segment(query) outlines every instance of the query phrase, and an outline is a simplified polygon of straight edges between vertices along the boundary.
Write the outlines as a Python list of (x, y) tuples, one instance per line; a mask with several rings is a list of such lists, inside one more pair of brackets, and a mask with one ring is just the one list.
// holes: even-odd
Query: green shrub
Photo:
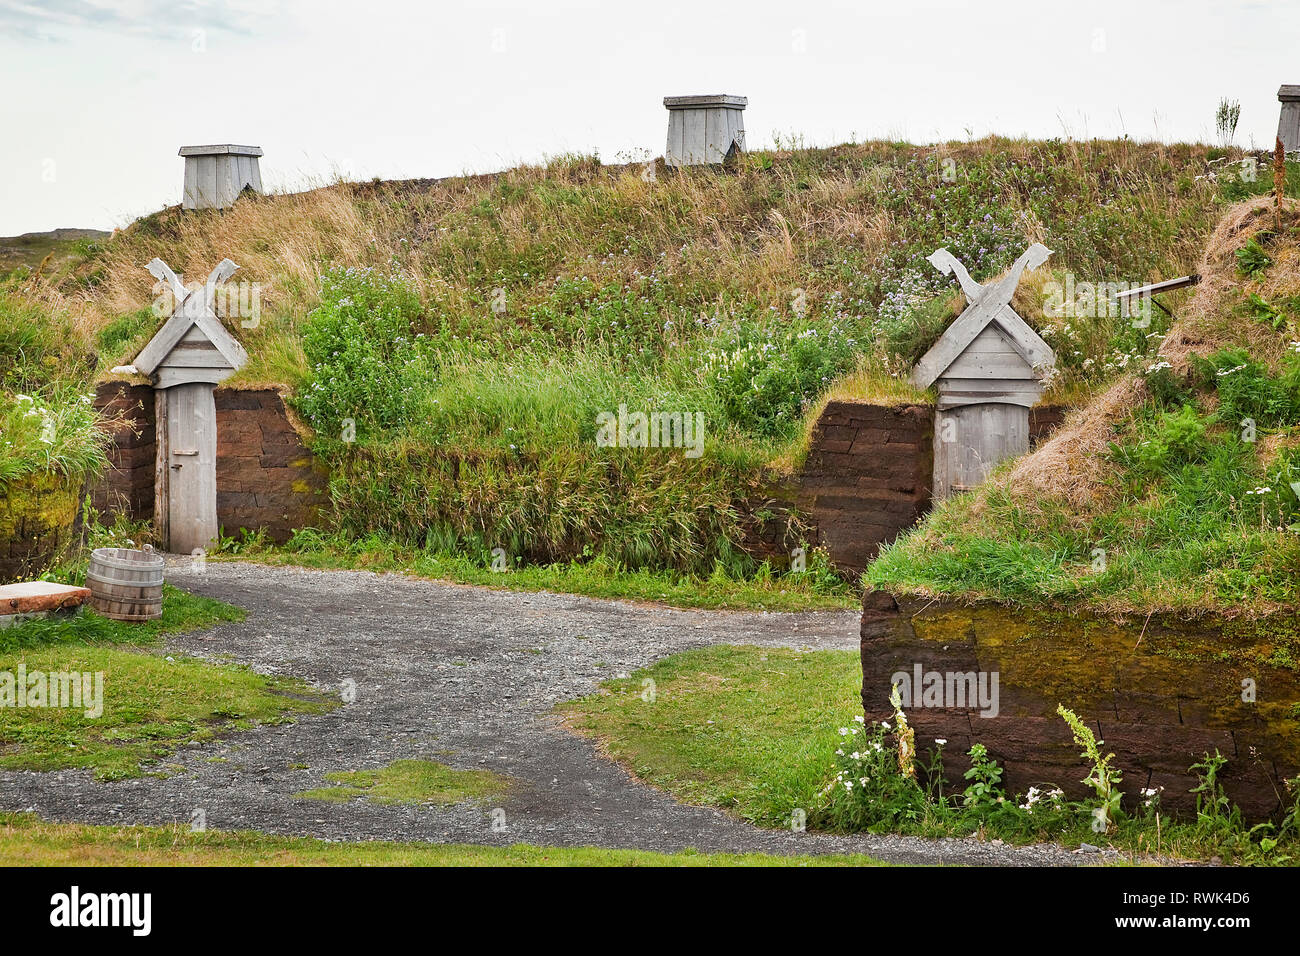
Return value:
[(1191, 397), (1177, 376), (1175, 376), (1169, 363), (1161, 361), (1148, 368), (1145, 378), (1146, 388), (1160, 408), (1167, 409), (1181, 406), (1188, 403)]
[(1256, 293), (1251, 292), (1247, 297), (1247, 307), (1252, 317), (1278, 332), (1284, 332), (1288, 324), (1288, 317), (1286, 309), (1269, 302)]
[(974, 743), (969, 751), (970, 766), (963, 776), (969, 782), (963, 792), (962, 803), (964, 807), (978, 809), (991, 809), (1005, 802), (1006, 795), (1002, 783), (1003, 770), (991, 756), (983, 744)]
[(808, 822), (823, 828), (840, 831), (887, 832), (915, 827), (933, 812), (947, 810), (946, 806), (933, 807), (925, 790), (914, 776), (900, 773), (897, 746), (889, 740), (890, 725), (886, 723), (865, 724), (864, 718), (854, 716), (854, 723), (839, 729), (839, 745), (835, 752), (834, 775), (818, 795), (819, 804), (814, 807)]
[(1215, 418), (1231, 428), (1236, 428), (1247, 418), (1254, 420), (1258, 426), (1270, 428), (1292, 423), (1300, 419), (1300, 356), (1291, 354), (1286, 357), (1281, 375), (1273, 378), (1264, 363), (1252, 359), (1244, 348), (1220, 350), (1208, 359), (1195, 357), (1192, 363), (1192, 373), (1198, 385), (1216, 390), (1220, 401)]
[(714, 455), (692, 460), (675, 449), (602, 449), (563, 445), (539, 452), (506, 449), (457, 454), (442, 446), (399, 442), (383, 447), (363, 447), (340, 459), (331, 473), (331, 495), (340, 527), (353, 536), (387, 535), (405, 544), (467, 555), (486, 564), (493, 549), (501, 548), (512, 562), (543, 564), (597, 554), (626, 569), (675, 569), (708, 576), (720, 564), (731, 575), (752, 571), (755, 563), (732, 545), (743, 537), (733, 496), (749, 482), (744, 468)]
[(1260, 243), (1257, 238), (1251, 238), (1240, 248), (1235, 251), (1239, 273), (1246, 276), (1256, 276), (1270, 265), (1272, 261)]
[(93, 406), (93, 395), (78, 392), (66, 383), (46, 388), (46, 394), (11, 393), (0, 388), (0, 492), (5, 483), (28, 474), (47, 472), (78, 480), (107, 466), (108, 434), (100, 427), (98, 415)]
[(858, 341), (836, 324), (821, 325), (800, 321), (784, 326), (739, 325), (718, 337), (704, 363), (704, 378), (717, 395), (728, 421), (761, 438), (787, 436), (798, 427), (802, 410), (828, 386), (831, 380), (851, 367), (858, 349)]
[(89, 384), (96, 357), (81, 345), (69, 315), (0, 293), (0, 485), (26, 475), (45, 472), (78, 480), (105, 467), (108, 435), (99, 425)]
[(310, 366), (310, 380), (294, 402), (316, 431), (330, 441), (343, 436), (348, 419), (355, 424), (355, 440), (362, 441), (382, 431), (400, 430), (414, 409), (414, 402), (433, 377), (433, 368), (415, 325), (421, 314), (419, 295), (403, 276), (386, 274), (372, 269), (334, 269), (322, 276), (321, 303), (308, 317), (303, 330), (303, 347)]
[(1201, 458), (1207, 450), (1206, 425), (1193, 405), (1184, 405), (1176, 410), (1162, 413), (1152, 429), (1141, 434), (1146, 435), (1127, 447), (1113, 449), (1116, 457), (1130, 467), (1138, 480), (1148, 480), (1180, 468)]
[(62, 312), (54, 312), (34, 303), (26, 302), (11, 294), (0, 294), (0, 387), (23, 393), (32, 393), (44, 390), (59, 382), (88, 381), (94, 366), (94, 358), (82, 344), (69, 316)]
[(916, 303), (901, 300), (894, 308), (882, 308), (873, 328), (878, 347), (892, 363), (905, 368), (914, 365), (937, 340), (953, 317), (949, 304), (950, 296), (938, 296)]
[[(1274, 185), (1269, 162), (1257, 160), (1252, 168), (1250, 161), (1251, 157), (1246, 157), (1243, 161), (1229, 166), (1219, 177), (1219, 193), (1222, 200), (1233, 203), (1256, 196), (1268, 194), (1273, 191)], [(1300, 163), (1287, 160), (1285, 174), (1285, 191), (1287, 196), (1293, 198), (1300, 197)]]
[(120, 360), (124, 361), (130, 358), (124, 352), (127, 346), (145, 338), (157, 324), (158, 320), (151, 308), (144, 308), (120, 316), (110, 322), (98, 331), (95, 338), (96, 346), (106, 361)]

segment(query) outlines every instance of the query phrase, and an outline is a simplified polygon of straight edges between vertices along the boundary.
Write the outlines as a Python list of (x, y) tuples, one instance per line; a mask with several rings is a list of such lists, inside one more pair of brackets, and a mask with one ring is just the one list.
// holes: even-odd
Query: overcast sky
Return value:
[(183, 174), (180, 145), (230, 142), (263, 146), (262, 175), (268, 188), (292, 188), (334, 176), (408, 178), (496, 170), (566, 152), (596, 152), (608, 163), (662, 153), (667, 120), (663, 95), (727, 92), (750, 98), (744, 121), (751, 149), (797, 134), (809, 146), (880, 137), (926, 142), (990, 134), (1214, 141), (1214, 108), (1224, 95), (1242, 102), (1238, 144), (1271, 147), (1276, 131), (1280, 83), (1300, 83), (1300, 3), (1235, 0), (1084, 2), (911, 0), (599, 3), (594, 0), (519, 0), (515, 2), (307, 2), (303, 0), (0, 0), (0, 236), (61, 227), (111, 228), (180, 200)]

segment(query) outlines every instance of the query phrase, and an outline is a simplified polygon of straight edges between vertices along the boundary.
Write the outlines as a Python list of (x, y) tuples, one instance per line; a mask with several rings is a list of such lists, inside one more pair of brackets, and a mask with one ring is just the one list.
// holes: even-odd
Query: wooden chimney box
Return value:
[(264, 152), (260, 147), (224, 144), (180, 147), (179, 153), (185, 160), (183, 208), (188, 209), (229, 209), (246, 187), (260, 194), (263, 190), (259, 161)]
[(747, 104), (747, 97), (721, 94), (667, 97), (662, 101), (670, 113), (664, 163), (670, 167), (722, 164), (745, 148), (743, 112)]
[(1278, 98), (1281, 104), (1277, 137), (1282, 141), (1285, 151), (1289, 153), (1300, 149), (1300, 85), (1281, 85), (1278, 92)]

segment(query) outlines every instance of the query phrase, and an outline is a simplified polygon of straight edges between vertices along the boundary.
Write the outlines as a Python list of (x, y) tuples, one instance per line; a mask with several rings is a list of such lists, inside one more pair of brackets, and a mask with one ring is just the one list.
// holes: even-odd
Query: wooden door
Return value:
[(938, 500), (971, 489), (982, 483), (996, 465), (1007, 458), (1024, 454), (1029, 448), (1028, 409), (1021, 405), (1001, 403), (979, 403), (937, 410), (934, 443), (933, 497)]
[(216, 420), (213, 384), (199, 382), (175, 385), (167, 389), (166, 432), (168, 549), (177, 553), (192, 553), (197, 549), (206, 549), (214, 545), (218, 534), (216, 499)]

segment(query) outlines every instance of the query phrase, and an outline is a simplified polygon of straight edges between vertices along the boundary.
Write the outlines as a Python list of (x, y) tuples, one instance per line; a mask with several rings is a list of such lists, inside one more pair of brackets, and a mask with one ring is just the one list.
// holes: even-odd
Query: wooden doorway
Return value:
[(1045, 373), (1055, 365), (1055, 355), (1045, 341), (1009, 305), (1025, 268), (1038, 268), (1051, 253), (1044, 245), (1035, 242), (1019, 257), (1005, 276), (983, 285), (975, 281), (957, 259), (943, 247), (927, 259), (941, 271), (956, 276), (969, 304), (912, 369), (911, 382), (921, 388), (938, 387), (934, 445), (933, 497), (937, 501), (980, 485), (999, 462), (1026, 453), (1029, 447), (1029, 410), (1043, 394)]
[(1028, 409), (1022, 405), (1001, 403), (980, 403), (940, 409), (937, 414), (934, 456), (933, 494), (937, 500), (972, 489), (984, 481), (994, 466), (1007, 458), (1021, 455), (1029, 450)]
[(237, 269), (233, 262), (223, 259), (204, 286), (190, 291), (166, 265), (156, 258), (149, 265), (150, 272), (169, 285), (178, 303), (174, 313), (134, 360), (138, 371), (152, 377), (155, 389), (157, 460), (155, 474), (155, 529), (165, 551), (191, 554), (211, 547), (218, 538), (216, 472), (217, 437), (214, 387), (245, 364), (248, 355), (230, 334), (213, 311), (214, 289)]
[(166, 463), (166, 523), (169, 550), (185, 554), (208, 549), (216, 540), (219, 533), (216, 504), (216, 430), (213, 385), (198, 382), (173, 386), (163, 391), (161, 396), (166, 408), (165, 416), (166, 430), (159, 429), (160, 455)]

